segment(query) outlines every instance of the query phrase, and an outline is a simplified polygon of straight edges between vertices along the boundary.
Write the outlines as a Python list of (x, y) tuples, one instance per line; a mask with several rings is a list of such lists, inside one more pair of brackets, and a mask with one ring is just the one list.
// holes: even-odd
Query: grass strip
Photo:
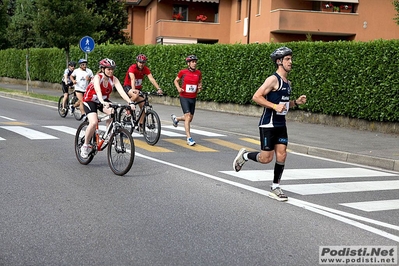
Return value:
[(23, 91), (9, 89), (1, 88), (0, 86), (0, 92), (3, 92), (16, 95), (20, 95), (34, 98), (46, 100), (51, 101), (58, 102), (59, 97), (57, 96), (53, 96), (42, 94), (22, 92)]

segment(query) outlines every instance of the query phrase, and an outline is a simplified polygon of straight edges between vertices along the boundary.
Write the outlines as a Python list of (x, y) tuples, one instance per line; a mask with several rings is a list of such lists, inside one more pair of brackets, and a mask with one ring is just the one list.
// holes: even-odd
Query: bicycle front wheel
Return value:
[(82, 157), (80, 152), (83, 145), (85, 141), (85, 133), (90, 122), (84, 121), (78, 128), (76, 132), (75, 139), (75, 154), (77, 159), (81, 164), (86, 165), (90, 163), (93, 159), (95, 154), (95, 150), (96, 144), (94, 140), (95, 140), (95, 136), (94, 134), (89, 143), (93, 150), (90, 152), (88, 158), (84, 158)]
[(135, 155), (135, 146), (133, 138), (128, 130), (124, 128), (119, 128), (116, 132), (112, 134), (109, 141), (107, 154), (109, 166), (114, 174), (121, 176), (125, 175), (131, 168), (133, 164)]
[(68, 111), (67, 107), (64, 112), (63, 107), (63, 105), (64, 95), (63, 95), (59, 98), (58, 103), (58, 111), (59, 115), (63, 118), (65, 118), (68, 112), (67, 109)]
[(161, 133), (161, 124), (160, 119), (158, 115), (154, 110), (150, 109), (146, 110), (146, 111), (144, 123), (143, 134), (146, 141), (149, 145), (155, 145), (158, 141), (160, 137)]

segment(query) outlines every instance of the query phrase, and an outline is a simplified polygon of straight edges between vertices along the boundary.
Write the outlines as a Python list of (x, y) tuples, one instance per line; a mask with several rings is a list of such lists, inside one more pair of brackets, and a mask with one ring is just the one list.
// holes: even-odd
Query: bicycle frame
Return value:
[[(143, 92), (140, 92), (139, 96), (143, 96), (144, 99), (140, 101), (134, 103), (135, 106), (139, 106), (140, 104), (144, 102), (143, 108), (140, 108), (140, 113), (139, 111), (138, 116), (135, 110), (134, 109), (134, 113), (135, 115), (133, 117), (134, 126), (137, 127), (139, 123), (140, 118), (147, 110), (147, 108), (152, 109), (152, 105), (149, 103), (148, 96), (148, 95), (152, 93)], [(136, 116), (137, 115), (137, 118)]]
[[(139, 110), (136, 108), (130, 114), (130, 116), (125, 113), (123, 109), (118, 112), (118, 120), (131, 134), (136, 130), (144, 136), (146, 142), (150, 145), (155, 145), (158, 141), (160, 137), (161, 131), (161, 124), (160, 119), (157, 113), (153, 109), (148, 99), (150, 94), (156, 94), (149, 92), (140, 92), (140, 96), (144, 98), (134, 103), (136, 107), (140, 104), (144, 103), (141, 109)], [(142, 126), (140, 123), (140, 119), (143, 115)]]
[(109, 114), (111, 115), (107, 115), (98, 119), (98, 122), (96, 126), (95, 137), (96, 135), (96, 148), (98, 151), (102, 151), (106, 146), (102, 147), (103, 143), (105, 142), (106, 138), (110, 133), (110, 132), (113, 127), (113, 125), (114, 121), (113, 121), (106, 127), (106, 131), (104, 132), (103, 137), (100, 137), (99, 131), (99, 125), (98, 123), (105, 121), (111, 118), (113, 114)]

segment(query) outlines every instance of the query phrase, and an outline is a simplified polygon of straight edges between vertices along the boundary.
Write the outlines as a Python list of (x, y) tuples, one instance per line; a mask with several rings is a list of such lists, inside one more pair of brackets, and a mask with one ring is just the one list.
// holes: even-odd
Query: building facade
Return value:
[(367, 41), (378, 39), (399, 39), (399, 26), (394, 19), (397, 13), (391, 0), (350, 0), (328, 1), (306, 0), (126, 0), (126, 4), (129, 20), (128, 26), (125, 30), (135, 45), (153, 44), (165, 44), (214, 43), (229, 44), (240, 43), (244, 44), (255, 43), (301, 41), (307, 40), (320, 41), (346, 40)]

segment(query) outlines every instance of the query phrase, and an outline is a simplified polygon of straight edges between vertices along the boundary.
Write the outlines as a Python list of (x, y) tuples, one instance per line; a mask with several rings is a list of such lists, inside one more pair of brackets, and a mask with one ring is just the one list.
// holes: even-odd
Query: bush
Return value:
[[(269, 57), (271, 52), (281, 46), (289, 46), (294, 52), (294, 66), (289, 78), (292, 82), (293, 98), (306, 93), (308, 100), (307, 104), (301, 108), (310, 112), (345, 116), (375, 121), (399, 121), (399, 113), (396, 108), (399, 102), (399, 76), (396, 65), (399, 55), (399, 40), (378, 40), (370, 42), (296, 42), (281, 44), (274, 43), (241, 45), (242, 44), (226, 45), (222, 44), (208, 45), (204, 44), (165, 46), (161, 45), (146, 45), (142, 46), (126, 45), (97, 45), (92, 53), (88, 53), (88, 67), (97, 73), (99, 60), (106, 57), (113, 59), (117, 65), (115, 75), (123, 82), (128, 67), (135, 62), (135, 57), (141, 53), (146, 54), (149, 59), (147, 64), (156, 80), (167, 95), (174, 97), (179, 97), (173, 81), (180, 69), (187, 67), (185, 57), (190, 54), (195, 54), (199, 58), (198, 67), (203, 73), (203, 91), (199, 96), (199, 100), (223, 103), (254, 104), (251, 100), (253, 94), (270, 74), (276, 70)], [(0, 51), (0, 60), (8, 64), (0, 70), (0, 76), (21, 79), (26, 79), (26, 56), (29, 55), (29, 68), (31, 79), (56, 83), (60, 83), (62, 74), (66, 66), (65, 52), (56, 48), (46, 49), (34, 49), (26, 50), (9, 49)], [(86, 55), (77, 47), (71, 47), (70, 54), (71, 60), (77, 61)], [(154, 89), (146, 78), (143, 85), (149, 91)]]

